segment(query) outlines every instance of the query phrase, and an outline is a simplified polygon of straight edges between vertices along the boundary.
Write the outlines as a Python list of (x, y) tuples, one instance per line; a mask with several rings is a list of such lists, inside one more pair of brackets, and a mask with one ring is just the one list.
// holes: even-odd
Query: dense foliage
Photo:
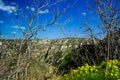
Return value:
[[(116, 80), (120, 79), (120, 62), (117, 60), (110, 60), (106, 63), (107, 62), (103, 62), (98, 66), (92, 65), (94, 66), (90, 66), (87, 64), (85, 64), (85, 66), (78, 67), (78, 69), (74, 70), (73, 69), (70, 73), (63, 75), (65, 76), (59, 77), (59, 79), (57, 80)], [(106, 69), (107, 66), (107, 71)]]

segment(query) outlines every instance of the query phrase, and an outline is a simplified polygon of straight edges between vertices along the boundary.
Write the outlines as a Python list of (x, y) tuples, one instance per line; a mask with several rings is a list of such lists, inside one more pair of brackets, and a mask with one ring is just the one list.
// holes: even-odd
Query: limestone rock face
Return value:
[(61, 61), (67, 53), (68, 55), (70, 51), (74, 48), (77, 48), (82, 45), (80, 44), (85, 41), (83, 40), (85, 39), (81, 39), (75, 38), (77, 39), (64, 39), (50, 40), (46, 40), (36, 41), (32, 41), (32, 48), (33, 46), (32, 51), (32, 56), (37, 57), (41, 57), (41, 60), (45, 60), (50, 63), (55, 63), (53, 62), (58, 63), (60, 62), (58, 61)]

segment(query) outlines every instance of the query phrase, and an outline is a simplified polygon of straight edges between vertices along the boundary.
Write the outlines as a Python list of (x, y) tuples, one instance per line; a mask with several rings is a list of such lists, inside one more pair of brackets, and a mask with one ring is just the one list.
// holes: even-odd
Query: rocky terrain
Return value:
[[(32, 40), (27, 42), (29, 43), (22, 45), (22, 53), (26, 55), (27, 57), (28, 55), (32, 58), (36, 58), (39, 59), (40, 62), (44, 62), (55, 66), (59, 68), (58, 69), (64, 73), (68, 72), (69, 70), (73, 68), (77, 68), (77, 67), (82, 65), (86, 63), (89, 63), (91, 65), (93, 64), (100, 65), (98, 64), (105, 60), (107, 53), (107, 38), (102, 40), (98, 39), (80, 38), (62, 38), (64, 39), (48, 40)], [(19, 47), (21, 40), (1, 40), (2, 45), (0, 45), (1, 49), (0, 52), (0, 56), (5, 55), (11, 55), (16, 53), (16, 52)], [(114, 45), (113, 44), (113, 49), (110, 50), (112, 50), (110, 54), (110, 59), (115, 58), (119, 59), (119, 45), (120, 39), (119, 41), (119, 36), (116, 36), (115, 39), (117, 38)], [(117, 54), (113, 54), (113, 50), (118, 50), (115, 53)]]

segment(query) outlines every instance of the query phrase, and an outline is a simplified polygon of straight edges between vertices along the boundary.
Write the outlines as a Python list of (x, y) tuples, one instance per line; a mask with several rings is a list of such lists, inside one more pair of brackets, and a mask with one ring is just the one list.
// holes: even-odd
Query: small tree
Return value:
[[(15, 18), (14, 20), (17, 20), (14, 22), (17, 22), (17, 28), (20, 29), (23, 35), (23, 39), (22, 37), (21, 40), (14, 40), (14, 42), (10, 41), (5, 41), (7, 42), (6, 44), (8, 49), (5, 49), (10, 52), (11, 57), (8, 57), (12, 59), (13, 62), (13, 56), (15, 55), (16, 57), (14, 61), (15, 62), (14, 64), (14, 68), (9, 72), (8, 70), (9, 73), (5, 75), (5, 74), (4, 74), (2, 79), (6, 78), (4, 76), (9, 80), (27, 80), (28, 68), (30, 63), (29, 62), (30, 58), (31, 60), (31, 52), (32, 54), (31, 48), (31, 44), (28, 42), (32, 39), (34, 39), (34, 38), (37, 34), (43, 27), (44, 31), (46, 27), (54, 25), (59, 18), (63, 15), (72, 7), (73, 7), (76, 2), (76, 0), (73, 4), (69, 4), (62, 8), (60, 8), (60, 5), (69, 2), (66, 0), (57, 0), (53, 1), (49, 0), (35, 0), (35, 1), (33, 0), (33, 2), (29, 2), (32, 4), (29, 6), (34, 6), (34, 8), (32, 7), (26, 7), (30, 9), (27, 13), (27, 14), (25, 13), (23, 9), (19, 9), (19, 7), (16, 11), (11, 8), (11, 10), (14, 14)], [(39, 20), (41, 20), (41, 17), (45, 15), (43, 14), (49, 14), (49, 19), (47, 16), (45, 23), (44, 21), (40, 22)], [(25, 27), (21, 27), (22, 24), (21, 19), (23, 20), (25, 25), (27, 26)], [(11, 63), (11, 59), (10, 61), (9, 65)], [(15, 54), (12, 53), (17, 53)], [(17, 41), (17, 45), (16, 43)], [(17, 6), (16, 7), (17, 9)]]
[[(107, 41), (106, 39), (107, 43), (107, 51), (106, 60), (108, 63), (109, 58), (110, 59), (118, 58), (115, 56), (120, 54), (119, 53), (117, 49), (117, 53), (116, 50), (117, 48), (118, 50), (118, 45), (120, 44), (117, 44), (117, 41), (115, 39), (116, 36), (115, 35), (116, 32), (119, 32), (120, 20), (120, 0), (93, 0), (94, 4), (95, 3), (97, 10), (98, 13), (102, 22), (102, 23), (104, 26), (107, 32), (107, 39), (106, 37)], [(107, 72), (107, 69), (108, 65), (107, 65), (106, 70)]]

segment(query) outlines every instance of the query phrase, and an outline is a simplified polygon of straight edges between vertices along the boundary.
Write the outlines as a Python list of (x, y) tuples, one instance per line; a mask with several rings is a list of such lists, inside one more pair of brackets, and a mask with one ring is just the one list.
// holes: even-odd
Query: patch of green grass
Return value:
[(31, 59), (30, 64), (28, 68), (28, 71), (27, 80), (42, 80), (51, 79), (53, 76), (53, 74), (55, 67), (52, 66), (52, 65), (45, 63), (39, 61), (38, 59), (34, 58), (35, 59)]

